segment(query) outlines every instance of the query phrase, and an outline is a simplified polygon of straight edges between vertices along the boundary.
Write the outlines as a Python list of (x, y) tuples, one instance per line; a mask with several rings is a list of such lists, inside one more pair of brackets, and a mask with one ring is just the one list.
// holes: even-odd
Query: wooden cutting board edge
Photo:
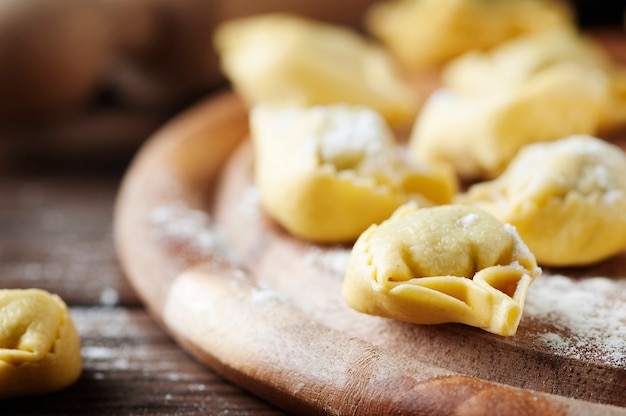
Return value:
[(207, 196), (223, 164), (237, 145), (247, 134), (247, 111), (242, 102), (231, 93), (225, 92), (201, 102), (163, 127), (144, 145), (131, 165), (120, 188), (114, 216), (114, 232), (117, 253), (126, 275), (153, 316), (188, 352), (229, 379), (262, 398), (288, 411), (300, 414), (377, 414), (417, 412), (432, 414), (502, 413), (506, 411), (528, 414), (626, 414), (626, 409), (525, 390), (452, 373), (442, 369), (409, 360), (368, 343), (314, 323), (291, 307), (280, 302), (257, 304), (249, 300), (258, 290), (242, 270), (212, 254), (205, 254), (155, 235), (154, 212), (165, 204), (182, 202), (191, 209), (204, 210)]

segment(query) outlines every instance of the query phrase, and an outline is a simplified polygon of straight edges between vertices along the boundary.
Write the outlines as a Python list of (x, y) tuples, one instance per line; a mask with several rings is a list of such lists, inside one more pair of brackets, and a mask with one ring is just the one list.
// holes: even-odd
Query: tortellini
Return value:
[(607, 79), (604, 101), (604, 109), (599, 122), (599, 130), (611, 130), (619, 127), (626, 122), (626, 70), (611, 60), (605, 51), (596, 43), (580, 34), (575, 28), (563, 27), (522, 37), (505, 43), (490, 51), (474, 51), (463, 55), (445, 67), (442, 76), (445, 87), (461, 94), (488, 94), (510, 89), (524, 82), (544, 70), (565, 63), (579, 65), (590, 70), (602, 72)]
[(275, 107), (267, 105), (257, 105), (251, 110), (250, 125), (255, 154), (255, 178), (263, 207), (274, 219), (292, 234), (305, 239), (321, 242), (352, 242), (371, 224), (384, 220), (400, 205), (410, 200), (415, 200), (424, 205), (449, 203), (457, 190), (456, 178), (449, 168), (411, 164), (404, 159), (387, 124), (375, 111), (364, 107), (337, 104), (305, 108)]
[(496, 1), (474, 0), (396, 0), (375, 4), (367, 15), (367, 26), (369, 31), (391, 50), (398, 61), (411, 70), (432, 66), (439, 66), (469, 50), (489, 48), (515, 37), (557, 27), (569, 27), (574, 25), (571, 11), (566, 2), (556, 1), (519, 0)]
[(383, 48), (350, 29), (287, 14), (270, 14), (242, 18), (224, 23), (217, 29), (215, 37), (216, 47), (220, 55), (222, 68), (239, 94), (251, 105), (263, 102), (278, 105), (295, 105), (306, 106), (342, 103), (367, 106), (378, 112), (392, 125), (404, 126), (411, 123), (417, 111), (417, 97), (397, 71), (391, 58)]
[(360, 236), (353, 247), (341, 294), (348, 305), (360, 312), (420, 324), (461, 323), (481, 328), (492, 333), (507, 336), (515, 335), (522, 315), (528, 285), (542, 273), (534, 257), (512, 226), (501, 222), (487, 212), (475, 207), (460, 205), (448, 205), (424, 208), (409, 203), (400, 207), (390, 218), (379, 225), (372, 225)]
[(510, 88), (526, 80), (537, 73), (559, 63), (567, 62), (594, 68), (608, 68), (610, 64), (608, 58), (598, 45), (584, 37), (573, 28), (560, 28), (521, 37), (505, 43), (489, 51), (471, 51), (450, 62), (443, 70), (442, 76), (444, 85), (453, 90), (460, 93), (484, 93)]
[(65, 388), (76, 381), (82, 371), (82, 362), (80, 350), (80, 340), (65, 303), (57, 296), (38, 289), (2, 289), (0, 293), (0, 399), (49, 393)]
[(494, 180), (473, 185), (466, 194), (459, 197), (458, 202), (468, 203), (489, 211), (500, 220), (514, 225), (523, 239), (535, 255), (539, 264), (550, 266), (576, 266), (594, 263), (614, 255), (626, 248), (626, 156), (622, 150), (614, 145), (597, 138), (588, 136), (575, 136), (549, 143), (537, 143), (524, 147), (501, 176)]
[(551, 141), (575, 134), (594, 134), (598, 128), (606, 101), (607, 79), (602, 72), (575, 64), (563, 63), (554, 65), (511, 87), (484, 94), (463, 94), (444, 89), (434, 93), (426, 102), (414, 125), (409, 144), (409, 152), (414, 159), (423, 163), (450, 163), (461, 178), (472, 180), (497, 177), (522, 146), (531, 142)]
[(600, 47), (580, 34), (575, 28), (562, 27), (517, 38), (487, 52), (472, 51), (454, 60), (443, 69), (443, 88), (432, 96), (426, 103), (414, 126), (409, 149), (416, 160), (427, 162), (439, 161), (451, 163), (463, 179), (490, 179), (499, 175), (521, 147), (532, 142), (557, 140), (573, 134), (586, 134), (595, 135), (622, 127), (626, 122), (626, 70), (612, 62)]

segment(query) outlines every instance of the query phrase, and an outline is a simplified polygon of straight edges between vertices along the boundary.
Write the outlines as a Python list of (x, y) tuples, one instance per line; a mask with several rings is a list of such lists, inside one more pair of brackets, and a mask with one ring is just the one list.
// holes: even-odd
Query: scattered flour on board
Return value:
[(343, 279), (347, 269), (351, 252), (350, 249), (342, 247), (335, 247), (323, 249), (322, 248), (312, 247), (306, 253), (303, 260), (306, 266), (314, 266), (321, 267), (325, 270)]
[(626, 280), (598, 277), (576, 280), (560, 275), (544, 275), (536, 280), (530, 287), (527, 296), (524, 314), (527, 318), (535, 318), (553, 326), (555, 331), (538, 334), (538, 340), (558, 354), (573, 358), (601, 362), (618, 366), (626, 366)]
[(206, 211), (190, 208), (181, 201), (157, 207), (152, 210), (149, 215), (149, 220), (152, 225), (156, 238), (167, 239), (177, 244), (183, 245), (197, 254), (203, 256), (218, 254), (233, 264), (238, 264), (240, 260), (237, 255), (231, 250), (226, 242), (227, 238), (219, 225), (215, 223)]
[(177, 202), (154, 208), (150, 214), (149, 220), (154, 227), (157, 237), (169, 239), (177, 243), (184, 244), (201, 254), (209, 254), (218, 246), (218, 239), (211, 220), (208, 214), (200, 210), (191, 209), (181, 202)]
[(250, 299), (253, 303), (261, 305), (273, 305), (278, 304), (289, 305), (290, 301), (289, 297), (285, 294), (281, 292), (275, 290), (271, 288), (268, 284), (263, 281), (257, 282), (257, 286), (252, 289), (250, 293)]
[[(543, 275), (530, 286), (527, 296), (524, 314), (526, 318), (538, 320), (552, 326), (555, 330), (537, 334), (537, 341), (556, 353), (563, 356), (626, 367), (626, 280), (599, 277), (576, 280), (560, 275)], [(158, 237), (167, 238), (177, 243), (186, 245), (200, 254), (210, 254), (222, 244), (223, 238), (206, 212), (189, 208), (181, 202), (158, 207), (150, 213), (150, 220)], [(319, 267), (343, 279), (350, 257), (350, 249), (342, 247), (321, 248), (313, 247), (305, 254), (304, 265)], [(239, 207), (241, 213), (252, 218), (259, 216), (260, 200), (257, 188), (251, 185), (245, 192)], [(281, 294), (261, 285), (251, 295), (251, 300), (256, 303), (289, 303)], [(106, 292), (101, 299), (103, 304), (115, 303), (113, 292)], [(102, 356), (103, 351), (93, 350), (87, 353), (93, 358)], [(463, 219), (462, 226), (470, 226), (475, 218), (469, 217)]]
[[(347, 269), (350, 253), (350, 249), (342, 247), (333, 247), (325, 249), (315, 247), (311, 247), (305, 255), (304, 260), (305, 265), (321, 267), (325, 270), (329, 272), (343, 277)], [(261, 215), (262, 210), (259, 189), (254, 185), (249, 185), (243, 192), (239, 203), (237, 207), (239, 213), (249, 219), (254, 220), (258, 219)]]
[(274, 289), (266, 282), (262, 280), (257, 281), (248, 292), (248, 288), (251, 283), (247, 281), (249, 276), (241, 269), (234, 269), (229, 284), (232, 290), (240, 295), (240, 299), (244, 299), (260, 306), (267, 306), (281, 304), (286, 305), (290, 305), (290, 298), (285, 294)]
[(260, 192), (255, 185), (248, 185), (243, 191), (237, 207), (238, 212), (246, 218), (254, 220), (258, 220), (261, 216), (261, 209)]

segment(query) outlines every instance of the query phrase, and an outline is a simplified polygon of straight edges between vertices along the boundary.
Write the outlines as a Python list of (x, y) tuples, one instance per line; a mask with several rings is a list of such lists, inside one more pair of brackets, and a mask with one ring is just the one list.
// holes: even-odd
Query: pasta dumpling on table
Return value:
[(371, 224), (384, 220), (399, 206), (414, 199), (424, 205), (448, 204), (458, 189), (456, 177), (446, 166), (415, 165), (404, 158), (389, 127), (378, 113), (365, 107), (342, 104), (308, 107), (277, 107), (264, 104), (253, 107), (250, 115), (251, 135), (254, 151), (254, 176), (260, 195), (262, 205), (275, 220), (293, 234), (302, 238), (319, 242), (352, 242)]
[(390, 218), (379, 225), (372, 225), (361, 235), (353, 247), (341, 294), (348, 305), (359, 312), (420, 324), (461, 323), (477, 327), (498, 335), (510, 336), (516, 333), (522, 314), (527, 288), (542, 273), (532, 254), (512, 226), (503, 223), (487, 212), (475, 207), (459, 205), (447, 205), (425, 208), (411, 202), (400, 207)]
[(457, 197), (457, 202), (470, 204), (488, 211), (501, 220), (515, 226), (536, 257), (539, 264), (548, 266), (576, 266), (592, 264), (612, 256), (626, 249), (626, 155), (619, 147), (598, 138), (583, 135), (570, 137), (548, 143), (537, 143), (525, 146), (512, 161), (503, 174), (494, 180), (476, 184), (469, 188), (468, 192)]
[(0, 289), (0, 399), (50, 393), (67, 387), (77, 380), (82, 370), (82, 362), (79, 337), (66, 305), (59, 297), (38, 289)]

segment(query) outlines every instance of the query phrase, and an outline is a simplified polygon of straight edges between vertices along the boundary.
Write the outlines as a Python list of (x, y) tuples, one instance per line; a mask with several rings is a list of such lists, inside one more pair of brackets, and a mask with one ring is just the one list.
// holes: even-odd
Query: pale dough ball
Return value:
[(381, 47), (348, 28), (286, 14), (268, 14), (238, 19), (221, 24), (216, 30), (215, 41), (223, 71), (233, 84), (234, 88), (251, 105), (262, 102), (280, 105), (295, 105), (306, 106), (342, 103), (367, 106), (378, 112), (390, 123), (397, 125), (410, 124), (417, 111), (417, 98), (396, 70), (391, 59)]
[(504, 224), (483, 210), (471, 206), (451, 205), (423, 208), (407, 204), (398, 209), (391, 218), (378, 225), (372, 225), (359, 238), (353, 247), (342, 293), (346, 303), (357, 311), (419, 324), (434, 324), (454, 322), (475, 326), (496, 334), (507, 336), (515, 334), (521, 318), (527, 289), (531, 283), (541, 272), (533, 256), (511, 225)]
[(425, 67), (440, 66), (469, 50), (486, 49), (518, 36), (561, 26), (573, 26), (572, 14), (566, 2), (558, 1), (517, 0), (503, 1), (464, 0), (398, 0), (381, 2), (372, 6), (366, 17), (366, 24), (370, 32), (391, 50), (398, 61), (408, 68), (413, 70)]
[(556, 140), (574, 134), (595, 134), (599, 126), (607, 96), (607, 78), (602, 72), (576, 64), (564, 63), (554, 65), (515, 85), (488, 93), (462, 94), (446, 89), (435, 92), (426, 102), (412, 130), (409, 145), (409, 152), (414, 160), (424, 163), (448, 163), (454, 167), (459, 175), (465, 179), (493, 178), (500, 174), (521, 147), (531, 142)]
[(39, 289), (2, 289), (0, 293), (0, 399), (49, 393), (68, 387), (79, 378), (82, 368), (82, 362), (80, 348), (80, 340), (65, 303), (57, 296)]
[(524, 147), (501, 176), (492, 181), (478, 184), (470, 188), (466, 195), (460, 196), (459, 201), (477, 206), (490, 212), (501, 220), (515, 226), (538, 260), (539, 264), (554, 266), (573, 266), (591, 264), (612, 256), (626, 248), (626, 156), (621, 149), (600, 139), (588, 136), (574, 136), (550, 143), (538, 143)]
[(255, 180), (260, 192), (262, 205), (275, 220), (293, 234), (306, 239), (321, 242), (352, 242), (371, 224), (384, 220), (400, 205), (413, 199), (424, 205), (449, 203), (458, 189), (456, 179), (451, 170), (441, 167), (411, 164), (403, 158), (393, 135), (384, 121), (377, 113), (364, 107), (337, 104), (307, 108), (290, 108), (259, 105), (252, 109), (250, 118), (252, 139), (255, 151)]

